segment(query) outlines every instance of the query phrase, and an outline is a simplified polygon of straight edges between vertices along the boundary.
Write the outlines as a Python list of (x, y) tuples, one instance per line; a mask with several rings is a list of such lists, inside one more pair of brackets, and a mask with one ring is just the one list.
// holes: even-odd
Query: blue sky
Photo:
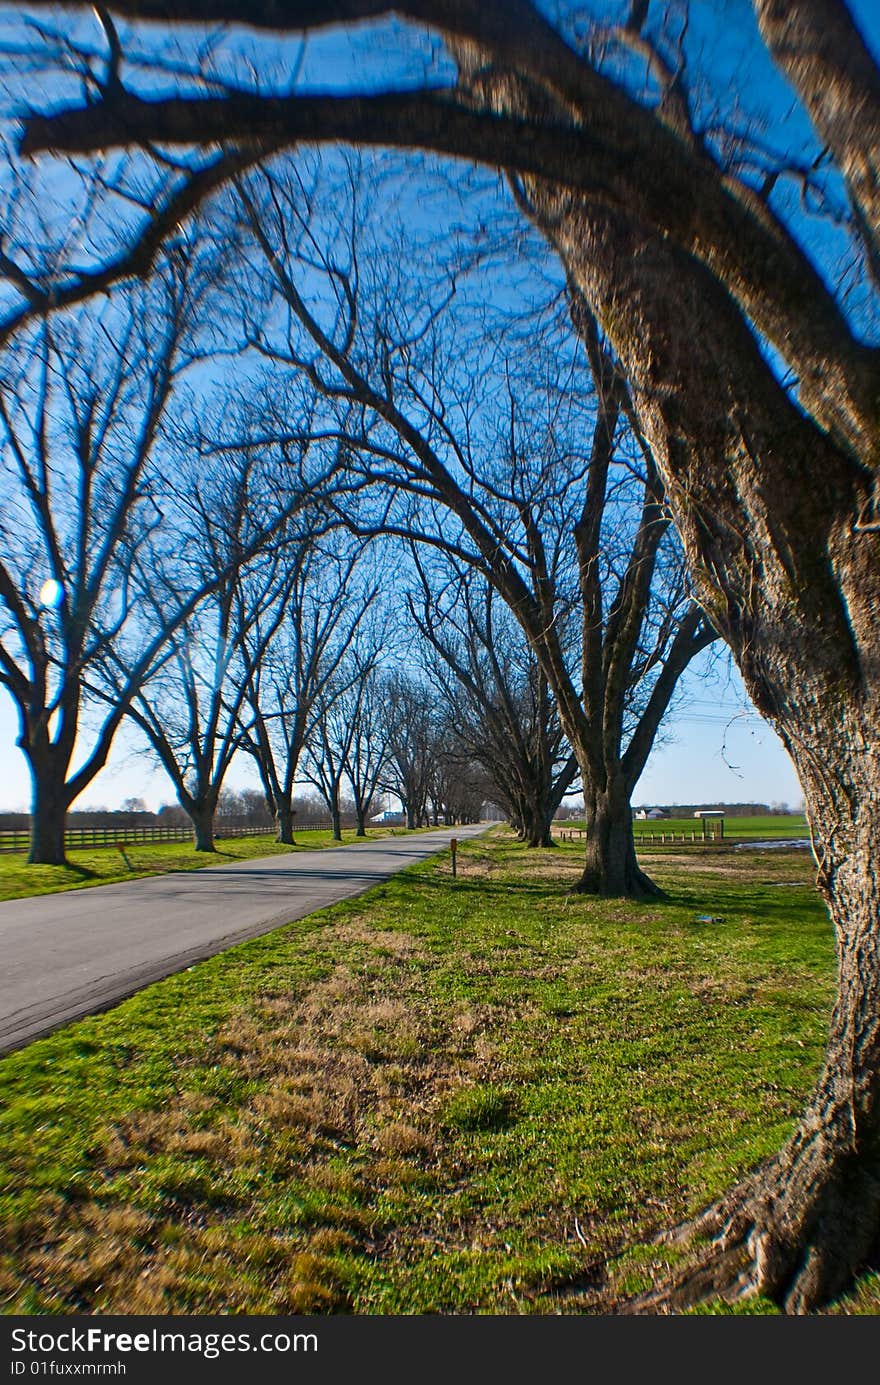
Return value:
[[(793, 807), (803, 798), (791, 763), (774, 731), (749, 707), (739, 677), (734, 672), (726, 688), (717, 681), (705, 685), (694, 673), (686, 680), (681, 710), (669, 720), (665, 737), (655, 749), (633, 797), (634, 804), (709, 802), (787, 802)], [(157, 768), (145, 744), (128, 731), (118, 736), (109, 763), (75, 806), (116, 808), (128, 797), (141, 797), (154, 812), (163, 803), (175, 801), (171, 785), (165, 773)], [(5, 693), (0, 696), (0, 811), (27, 810), (31, 794), (25, 758), (13, 743), (18, 729), (11, 703)], [(237, 758), (226, 781), (229, 788), (260, 788), (256, 772), (244, 757)]]

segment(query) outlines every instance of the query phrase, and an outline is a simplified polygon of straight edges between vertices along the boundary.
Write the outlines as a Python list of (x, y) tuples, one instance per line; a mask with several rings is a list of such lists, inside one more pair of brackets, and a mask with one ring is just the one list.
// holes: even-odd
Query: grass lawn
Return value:
[[(88, 887), (170, 872), (193, 870), (229, 861), (249, 859), (294, 851), (338, 846), (328, 830), (301, 832), (295, 847), (278, 844), (270, 834), (257, 837), (218, 839), (216, 853), (198, 853), (189, 842), (159, 842), (124, 845), (124, 855), (115, 847), (70, 850), (68, 866), (28, 865), (23, 854), (0, 854), (0, 900), (4, 900)], [(367, 838), (357, 838), (353, 829), (343, 830), (343, 845), (407, 833), (407, 828), (367, 828)]]
[[(810, 833), (804, 815), (725, 817), (724, 822), (724, 841), (779, 840), (808, 838)], [(684, 834), (689, 838), (695, 832), (699, 845), (702, 831), (702, 822), (692, 817), (670, 818), (651, 820), (633, 820), (633, 830), (636, 841), (658, 840), (661, 834)], [(553, 823), (553, 833), (584, 832), (585, 824), (583, 818)], [(710, 830), (719, 831), (718, 819), (710, 820)]]
[[(833, 990), (833, 938), (802, 851), (695, 856), (655, 850), (650, 865), (669, 897), (650, 906), (585, 899), (565, 891), (580, 872), (579, 846), (530, 852), (498, 832), (460, 845), (458, 879), (451, 880), (448, 855), (423, 863), (370, 892), (211, 959), (0, 1061), (0, 1297), (6, 1313), (227, 1314), (604, 1313), (648, 1285), (665, 1260), (651, 1237), (710, 1200), (784, 1138), (819, 1067)], [(880, 1313), (878, 1281), (868, 1276), (844, 1313)], [(772, 1305), (752, 1300), (739, 1311), (773, 1313)]]

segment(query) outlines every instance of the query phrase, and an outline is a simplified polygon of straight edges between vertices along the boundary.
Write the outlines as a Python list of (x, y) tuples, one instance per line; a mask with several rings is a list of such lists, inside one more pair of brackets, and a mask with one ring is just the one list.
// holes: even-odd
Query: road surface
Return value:
[(16, 1048), (68, 1022), (109, 1007), (143, 987), (203, 959), (337, 901), (354, 896), (449, 845), (450, 837), (466, 838), (485, 830), (486, 823), (398, 837), (344, 847), (286, 854), (0, 903), (0, 1052)]

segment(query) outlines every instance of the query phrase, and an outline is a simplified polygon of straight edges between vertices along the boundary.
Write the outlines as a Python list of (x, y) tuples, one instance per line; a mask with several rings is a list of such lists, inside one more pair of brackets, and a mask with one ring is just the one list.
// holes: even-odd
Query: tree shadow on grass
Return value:
[[(571, 893), (566, 883), (528, 882), (518, 881), (514, 884), (458, 876), (454, 878), (448, 873), (429, 876), (412, 876), (406, 878), (406, 885), (425, 894), (443, 894), (449, 897), (473, 896), (481, 898), (512, 898), (559, 896)], [(582, 895), (578, 898), (588, 899)]]

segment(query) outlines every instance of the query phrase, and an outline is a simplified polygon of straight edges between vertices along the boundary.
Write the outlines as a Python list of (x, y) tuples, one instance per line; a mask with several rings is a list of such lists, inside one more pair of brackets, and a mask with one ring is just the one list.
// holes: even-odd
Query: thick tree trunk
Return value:
[(586, 826), (587, 841), (584, 870), (576, 888), (579, 892), (608, 897), (644, 898), (660, 895), (659, 889), (638, 866), (634, 844), (630, 795), (618, 780), (603, 792), (585, 790)]
[(529, 848), (553, 847), (552, 841), (550, 815), (546, 803), (542, 801), (536, 801), (525, 804), (522, 816), (522, 825), (521, 838)]
[(879, 780), (877, 739), (865, 740), (866, 722), (848, 716), (836, 725), (841, 754), (828, 753), (821, 763), (798, 758), (819, 865), (819, 885), (827, 900), (837, 939), (838, 989), (823, 1070), (791, 1138), (778, 1154), (693, 1222), (677, 1230), (675, 1240), (708, 1235), (714, 1239), (671, 1281), (641, 1302), (643, 1309), (682, 1308), (712, 1293), (731, 1299), (751, 1290), (761, 1291), (788, 1313), (806, 1313), (846, 1291), (857, 1273), (870, 1264), (880, 1241), (880, 878), (875, 867), (880, 854)]
[(551, 848), (555, 845), (553, 841), (549, 823), (545, 821), (541, 824), (536, 824), (534, 830), (529, 836), (527, 844), (531, 847), (536, 848)]
[(366, 837), (366, 821), (364, 808), (362, 802), (356, 802), (355, 808), (356, 818), (356, 829), (355, 836), (361, 838)]
[(194, 805), (186, 809), (193, 825), (195, 851), (200, 852), (216, 852), (216, 847), (214, 841), (214, 806)]
[(276, 809), (276, 819), (277, 833), (276, 840), (280, 843), (295, 845), (293, 820), (294, 812), (291, 806), (286, 804), (277, 804)]
[(827, 901), (837, 938), (838, 992), (823, 1071), (792, 1137), (781, 1151), (694, 1225), (716, 1239), (650, 1302), (675, 1306), (712, 1294), (761, 1290), (789, 1312), (808, 1313), (841, 1292), (865, 1264), (880, 1232), (880, 898), (876, 861), (880, 852), (880, 536), (861, 521), (872, 509), (872, 474), (797, 409), (770, 373), (729, 298), (703, 269), (621, 219), (563, 199), (566, 211), (555, 225), (568, 266), (600, 312), (628, 375), (701, 598), (735, 655), (752, 700), (779, 732), (799, 772), (816, 849), (819, 887)]
[[(547, 180), (523, 179), (534, 217), (598, 319), (626, 376), (645, 437), (657, 464), (701, 603), (733, 651), (756, 708), (773, 723), (793, 757), (803, 787), (819, 865), (818, 884), (828, 903), (837, 938), (838, 990), (823, 1071), (790, 1140), (778, 1154), (689, 1228), (716, 1238), (672, 1281), (640, 1306), (683, 1305), (710, 1294), (764, 1291), (788, 1312), (809, 1313), (845, 1289), (880, 1241), (880, 815), (880, 540), (876, 524), (880, 439), (876, 351), (849, 340), (845, 325), (815, 291), (800, 292), (812, 275), (774, 276), (759, 255), (722, 263), (708, 225), (701, 247), (659, 234), (618, 200), (577, 195)], [(871, 233), (877, 212), (868, 208), (864, 130), (826, 63), (814, 64), (788, 73), (814, 90), (814, 118), (836, 148)], [(605, 862), (626, 880), (633, 845), (608, 805), (588, 801), (594, 829), (584, 884), (617, 893), (618, 881), (603, 881)], [(564, 110), (477, 53), (472, 69), (493, 108), (564, 119)], [(790, 343), (800, 396), (794, 399), (767, 365), (756, 338), (775, 334), (778, 347)], [(785, 6), (761, 2), (760, 15), (781, 14), (784, 26), (811, 22), (821, 5)], [(868, 380), (867, 406), (852, 415), (852, 378)], [(849, 80), (861, 60), (848, 45)], [(850, 150), (863, 160), (855, 174), (846, 164)], [(829, 27), (817, 24), (819, 48)], [(706, 260), (689, 252), (709, 246)]]
[(63, 784), (50, 774), (39, 774), (32, 768), (34, 783), (32, 801), (31, 836), (28, 862), (32, 864), (66, 865), (65, 832), (67, 806)]

